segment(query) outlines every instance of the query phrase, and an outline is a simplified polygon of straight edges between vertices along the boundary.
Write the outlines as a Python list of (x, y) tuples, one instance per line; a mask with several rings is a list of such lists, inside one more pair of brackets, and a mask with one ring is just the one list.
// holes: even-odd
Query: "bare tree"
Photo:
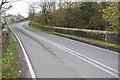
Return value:
[[(12, 7), (12, 4), (13, 2), (16, 2), (21, 0), (2, 0), (0, 1), (0, 18), (1, 18), (1, 15)], [(1, 20), (1, 19), (0, 19)], [(0, 22), (1, 22), (1, 21)]]
[(31, 21), (34, 17), (35, 13), (35, 8), (34, 4), (36, 3), (31, 3), (33, 4), (29, 4), (29, 18)]
[(3, 0), (1, 1), (0, 2), (0, 14), (1, 14), (6, 11), (10, 9), (12, 6), (12, 2), (15, 2), (13, 1), (7, 0)]
[(44, 24), (48, 24), (50, 21), (50, 16), (49, 16), (51, 12), (55, 11), (56, 9), (56, 4), (54, 0), (54, 2), (50, 2), (46, 0), (43, 1), (42, 1), (38, 4), (39, 6), (40, 9), (41, 7), (41, 15), (43, 16), (43, 20)]

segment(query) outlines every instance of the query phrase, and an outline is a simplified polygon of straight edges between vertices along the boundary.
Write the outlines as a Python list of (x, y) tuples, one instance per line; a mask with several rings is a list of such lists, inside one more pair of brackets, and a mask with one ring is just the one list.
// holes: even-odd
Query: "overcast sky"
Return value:
[(33, 2), (38, 2), (40, 0), (23, 0), (16, 2), (12, 3), (13, 6), (12, 7), (9, 11), (6, 12), (9, 14), (14, 14), (15, 15), (20, 14), (24, 16), (24, 17), (28, 17), (29, 8), (29, 4)]
[[(20, 14), (23, 15), (24, 17), (28, 17), (28, 12), (29, 12), (29, 4), (33, 2), (45, 1), (44, 0), (21, 0), (21, 1), (15, 2), (13, 3), (13, 7), (7, 12), (8, 14), (14, 14), (14, 15)], [(71, 0), (71, 1), (78, 1), (78, 0)], [(119, 1), (119, 0), (112, 0), (112, 1)], [(83, 1), (89, 1), (89, 0), (83, 0)], [(101, 0), (97, 0), (97, 1), (101, 1)], [(105, 0), (102, 0), (102, 1), (105, 1)], [(55, 0), (56, 2), (57, 0)], [(54, 1), (54, 0), (51, 0)], [(69, 1), (69, 0), (66, 1)], [(49, 1), (49, 0), (48, 0)], [(91, 0), (90, 0), (91, 1)]]

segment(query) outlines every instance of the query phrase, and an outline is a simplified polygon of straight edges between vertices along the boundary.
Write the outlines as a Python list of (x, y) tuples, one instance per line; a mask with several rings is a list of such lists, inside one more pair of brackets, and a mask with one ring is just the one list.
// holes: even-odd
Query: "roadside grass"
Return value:
[(5, 23), (4, 27), (8, 27), (10, 25), (6, 24)]
[[(9, 29), (8, 31), (8, 40), (9, 42), (7, 46), (2, 52), (0, 56), (0, 60), (1, 58), (0, 63), (0, 78), (6, 79), (9, 78), (16, 79), (14, 78), (19, 78), (20, 76), (19, 72), (18, 74), (19, 69), (18, 71), (19, 63), (19, 58), (18, 53), (17, 44), (13, 39), (12, 35), (11, 34)], [(6, 28), (10, 25), (20, 23), (25, 21), (29, 21), (28, 20), (24, 20), (24, 21), (15, 22), (3, 25), (4, 27), (5, 28)]]
[(47, 31), (46, 31), (37, 27), (31, 26), (33, 25), (29, 25), (29, 27), (33, 28), (40, 31), (50, 34), (53, 32)]
[(54, 32), (46, 31), (37, 27), (35, 27), (31, 25), (28, 26), (35, 29), (36, 29), (40, 31), (42, 31), (49, 34), (54, 34), (52, 33), (63, 35), (64, 36), (73, 37), (85, 40), (89, 40), (89, 41), (101, 44), (114, 47), (120, 47), (120, 45), (118, 44), (110, 43), (98, 40), (96, 40), (88, 38), (78, 36), (65, 34), (60, 33), (56, 32)]
[(16, 42), (14, 41), (10, 32), (10, 31), (9, 29), (8, 36), (8, 40), (9, 42), (7, 48), (3, 50), (2, 55), (2, 78), (7, 79), (5, 78), (10, 78), (14, 79), (15, 78), (19, 78), (18, 68), (19, 62), (18, 54), (18, 50), (16, 46)]
[(46, 27), (50, 27), (48, 26), (43, 26)]

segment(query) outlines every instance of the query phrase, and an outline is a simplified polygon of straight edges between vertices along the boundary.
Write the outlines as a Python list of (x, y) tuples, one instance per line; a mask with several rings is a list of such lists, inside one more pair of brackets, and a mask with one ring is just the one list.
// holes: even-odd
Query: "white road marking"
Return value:
[[(98, 65), (82, 57), (66, 49), (62, 47), (60, 46), (62, 45), (57, 45), (48, 41), (47, 41), (43, 39), (45, 41), (48, 43), (53, 45), (69, 53), (85, 61), (101, 69), (102, 70), (103, 70), (112, 75), (116, 77), (117, 77), (119, 76), (109, 71)], [(113, 68), (112, 70), (114, 70)]]
[(31, 78), (35, 80), (36, 78), (35, 72), (34, 71), (32, 67), (32, 64), (31, 64), (26, 52), (24, 47), (23, 46), (23, 45), (19, 38), (13, 31), (10, 27), (9, 25), (9, 28), (15, 36), (17, 39), (21, 47), (23, 52), (28, 66), (31, 76)]
[(84, 55), (72, 50), (60, 45), (53, 42), (49, 40), (49, 42), (56, 44), (58, 46), (62, 47), (67, 50), (76, 54), (89, 60), (102, 66), (107, 68), (108, 69), (109, 69), (117, 73), (120, 73), (118, 71), (107, 66), (99, 62), (88, 57)]
[[(31, 34), (39, 38), (40, 39), (50, 44), (53, 45), (95, 66), (95, 67), (98, 67), (100, 69), (118, 78), (118, 74), (120, 73), (117, 70), (113, 69), (95, 60), (92, 59), (84, 55), (83, 55), (77, 52), (67, 48), (47, 39), (48, 39), (41, 36), (39, 36), (21, 27), (19, 27), (30, 34)], [(111, 70), (117, 73), (117, 75), (107, 70), (108, 69)], [(99, 64), (98, 66), (97, 64)], [(101, 65), (100, 67), (99, 65)], [(103, 67), (105, 67), (104, 69)], [(106, 70), (105, 68), (107, 68)], [(85, 59), (85, 58), (87, 58)], [(88, 60), (87, 60), (88, 59)], [(96, 64), (95, 63), (96, 63)], [(102, 67), (101, 67), (102, 66)]]

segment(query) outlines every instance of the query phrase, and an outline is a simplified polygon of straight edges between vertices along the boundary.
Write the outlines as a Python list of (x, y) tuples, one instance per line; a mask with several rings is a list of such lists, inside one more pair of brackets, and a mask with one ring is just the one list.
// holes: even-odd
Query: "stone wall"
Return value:
[(7, 47), (8, 43), (8, 29), (3, 29), (2, 32), (2, 50), (3, 50)]
[(120, 33), (116, 32), (103, 31), (95, 30), (82, 29), (70, 28), (56, 27), (45, 27), (35, 26), (38, 27), (46, 31), (56, 32), (66, 34), (78, 36), (92, 39), (99, 40), (112, 43), (119, 44), (120, 44), (120, 36), (119, 38)]
[(98, 40), (99, 40), (112, 43), (118, 44), (119, 43), (120, 45), (120, 38), (119, 37), (120, 33), (116, 32), (101, 31), (95, 30), (80, 29), (68, 28), (54, 27), (53, 30), (55, 32), (63, 33), (66, 34), (79, 36), (93, 39)]

